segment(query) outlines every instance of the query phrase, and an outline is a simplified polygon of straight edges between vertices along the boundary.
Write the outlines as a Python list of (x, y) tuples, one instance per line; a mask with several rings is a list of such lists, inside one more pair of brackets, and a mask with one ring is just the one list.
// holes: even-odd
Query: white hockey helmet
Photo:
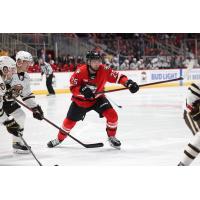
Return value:
[(6, 67), (9, 69), (7, 70), (16, 69), (16, 63), (11, 57), (7, 56), (0, 56), (0, 70), (4, 71), (3, 70), (3, 68)]
[(0, 65), (1, 77), (3, 74), (3, 77), (4, 81), (9, 80), (10, 80), (10, 79), (14, 73), (15, 74), (17, 72), (16, 63), (11, 57), (7, 56), (0, 56)]
[(21, 60), (25, 60), (31, 62), (33, 62), (33, 58), (31, 54), (29, 52), (25, 51), (19, 51), (18, 53), (17, 51), (16, 57), (16, 61)]

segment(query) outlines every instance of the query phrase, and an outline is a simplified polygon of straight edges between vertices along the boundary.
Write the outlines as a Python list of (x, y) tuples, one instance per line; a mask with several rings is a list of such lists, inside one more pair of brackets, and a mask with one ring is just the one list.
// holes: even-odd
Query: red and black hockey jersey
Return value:
[(124, 85), (128, 79), (125, 75), (119, 73), (108, 66), (104, 65), (100, 65), (98, 70), (95, 74), (91, 74), (89, 71), (89, 67), (86, 65), (82, 65), (84, 66), (79, 67), (73, 74), (70, 79), (70, 89), (73, 95), (72, 96), (72, 101), (74, 101), (78, 106), (87, 108), (92, 106), (96, 103), (96, 99), (105, 94), (100, 94), (95, 96), (95, 98), (87, 99), (80, 93), (80, 90), (81, 86), (86, 86), (90, 88), (93, 92), (93, 93), (100, 92), (104, 91), (104, 89), (106, 82), (114, 83), (118, 83)]

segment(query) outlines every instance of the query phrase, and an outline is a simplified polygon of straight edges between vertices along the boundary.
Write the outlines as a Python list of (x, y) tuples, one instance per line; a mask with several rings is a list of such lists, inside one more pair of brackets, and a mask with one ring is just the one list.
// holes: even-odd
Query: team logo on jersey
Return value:
[(78, 79), (73, 77), (71, 80), (71, 86), (77, 85), (78, 83)]

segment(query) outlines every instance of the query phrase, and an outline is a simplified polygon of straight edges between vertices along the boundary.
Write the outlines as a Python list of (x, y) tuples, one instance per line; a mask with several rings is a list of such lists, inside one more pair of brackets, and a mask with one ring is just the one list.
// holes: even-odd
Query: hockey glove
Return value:
[(39, 120), (42, 120), (44, 118), (43, 114), (44, 114), (40, 106), (38, 104), (36, 107), (32, 108), (33, 113), (33, 117)]
[(16, 98), (21, 94), (23, 89), (22, 85), (18, 84), (11, 87), (11, 88), (6, 91), (4, 96), (6, 100), (10, 100)]
[(22, 129), (20, 129), (20, 127), (18, 123), (13, 119), (9, 119), (11, 120), (6, 120), (3, 124), (6, 126), (7, 130), (10, 134), (12, 134), (17, 137), (21, 136), (20, 135), (20, 131), (24, 130)]
[(135, 82), (130, 79), (126, 82), (125, 86), (129, 89), (131, 93), (136, 93), (139, 89), (139, 87), (136, 82)]
[(200, 120), (200, 101), (197, 101), (193, 103), (193, 109), (190, 113), (193, 120), (196, 121)]
[(82, 86), (80, 89), (80, 93), (83, 94), (86, 99), (93, 98), (95, 98), (95, 96), (91, 89), (90, 88), (86, 86)]

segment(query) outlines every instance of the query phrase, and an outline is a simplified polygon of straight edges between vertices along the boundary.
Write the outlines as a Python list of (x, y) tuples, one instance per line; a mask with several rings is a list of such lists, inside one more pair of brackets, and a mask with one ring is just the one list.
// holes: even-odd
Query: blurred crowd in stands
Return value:
[[(116, 70), (133, 70), (156, 69), (162, 69), (185, 68), (185, 64), (189, 60), (194, 59), (195, 67), (199, 67), (199, 62), (198, 57), (200, 57), (200, 42), (196, 45), (194, 41), (200, 39), (200, 34), (172, 33), (163, 34), (158, 33), (154, 34), (120, 33), (69, 33), (64, 35), (67, 37), (78, 38), (87, 41), (94, 45), (94, 49), (100, 52), (103, 58), (103, 63), (111, 67)], [(29, 68), (29, 72), (40, 72), (40, 68), (38, 64), (38, 59), (43, 58), (46, 62), (50, 63), (52, 67), (55, 72), (70, 72), (76, 70), (76, 68), (84, 64), (85, 64), (85, 58), (82, 56), (77, 56), (66, 54), (55, 58), (55, 53), (52, 49), (45, 52), (42, 48), (38, 50), (38, 57), (34, 59), (35, 64)], [(37, 42), (42, 39), (38, 37), (38, 38), (32, 38), (32, 44), (37, 39)], [(8, 53), (0, 51), (0, 55)], [(14, 58), (14, 54), (12, 57)]]

